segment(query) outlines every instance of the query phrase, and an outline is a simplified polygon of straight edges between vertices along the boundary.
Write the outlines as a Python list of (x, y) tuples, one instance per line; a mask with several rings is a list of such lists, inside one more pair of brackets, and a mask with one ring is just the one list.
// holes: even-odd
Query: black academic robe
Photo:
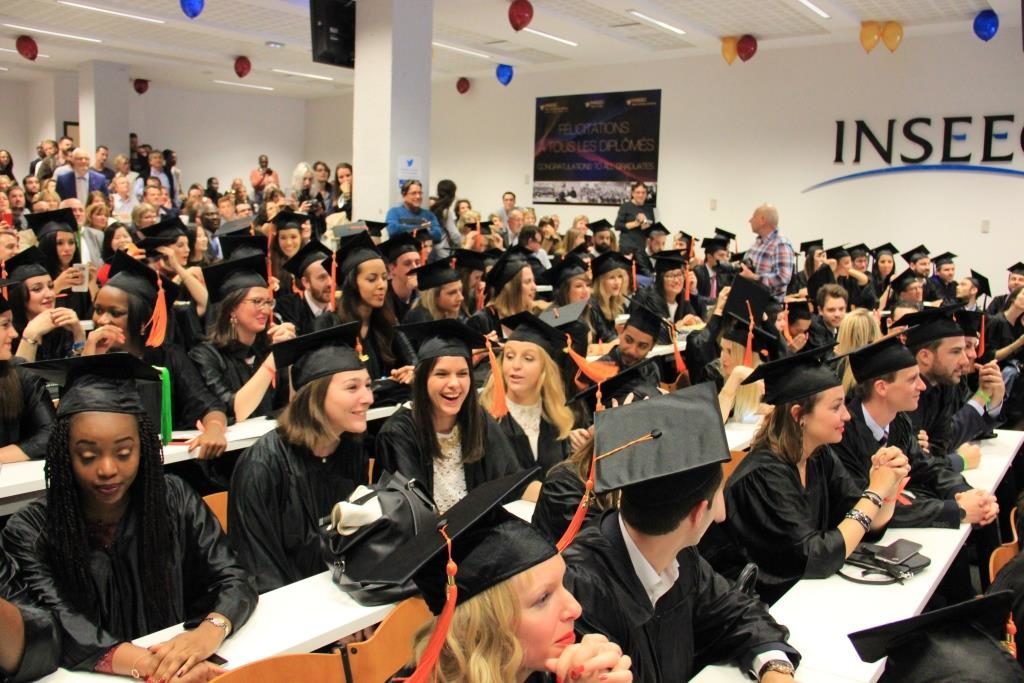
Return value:
[(476, 312), (468, 319), (467, 324), (473, 329), (480, 334), (486, 336), (492, 332), (496, 334), (499, 340), (504, 339), (500, 318), (494, 309), (490, 306), (485, 306), (484, 308)]
[(993, 296), (985, 311), (988, 316), (994, 316), (1003, 312), (1008, 295), (1004, 294)]
[(802, 268), (801, 270), (794, 272), (792, 277), (787, 287), (786, 293), (789, 294), (794, 295), (799, 293), (801, 289), (806, 289), (807, 287), (808, 276)]
[[(270, 352), (270, 346), (265, 338), (259, 340), (251, 347), (234, 342), (221, 349), (206, 341), (192, 349), (189, 355), (201, 375), (206, 387), (226, 408), (229, 422), (235, 422), (234, 406), (235, 394), (258, 372), (264, 372), (262, 364)], [(287, 404), (289, 396), (287, 368), (276, 371), (276, 388), (268, 388), (257, 407), (248, 417), (270, 416), (275, 410)]]
[(733, 275), (720, 272), (715, 267), (712, 274), (705, 265), (699, 265), (692, 269), (697, 281), (696, 292), (704, 309), (713, 308), (718, 296), (711, 297), (711, 286), (712, 278), (717, 279), (717, 293), (720, 294), (723, 289), (731, 284)]
[(151, 365), (168, 368), (171, 380), (172, 422), (174, 430), (190, 430), (196, 428), (196, 423), (209, 413), (215, 411), (228, 412), (225, 404), (210, 392), (195, 365), (189, 358), (182, 348), (172, 344), (156, 348), (147, 348), (143, 354), (143, 361)]
[[(987, 595), (1001, 591), (1008, 590), (1013, 591), (1012, 614), (1015, 624), (1024, 624), (1024, 553), (1018, 552), (1015, 557), (1001, 569), (995, 580), (986, 591)], [(1017, 660), (1024, 666), (1024, 631), (1018, 625), (1015, 637), (1017, 648)]]
[(870, 281), (863, 285), (859, 284), (852, 276), (841, 276), (837, 278), (837, 283), (847, 291), (849, 298), (849, 308), (864, 308), (873, 309), (877, 306), (878, 298), (871, 286)]
[(646, 246), (633, 254), (636, 265), (636, 270), (638, 275), (649, 277), (654, 277), (655, 273), (652, 257), (648, 254)]
[[(74, 341), (73, 333), (66, 328), (58, 327), (43, 336), (36, 351), (35, 361), (54, 360), (70, 357), (72, 353)], [(20, 333), (19, 339), (13, 343), (12, 350), (16, 351), (20, 342)]]
[[(427, 427), (433, 436), (433, 427), (417, 425), (409, 408), (402, 408), (385, 421), (378, 434), (375, 443), (378, 465), (386, 471), (402, 473), (407, 479), (416, 479), (425, 486), (429, 494), (433, 497), (433, 465), (429, 454), (420, 449), (419, 440), (420, 430)], [(486, 426), (484, 456), (475, 462), (464, 464), (467, 491), (471, 491), (479, 485), (523, 469), (514, 450), (496, 421), (484, 411)]]
[(943, 293), (938, 286), (934, 277), (925, 277), (923, 285), (923, 300), (927, 302), (930, 301), (941, 301), (943, 298)]
[(590, 300), (589, 314), (590, 326), (593, 333), (593, 339), (594, 343), (607, 343), (616, 340), (618, 336), (615, 326), (615, 320), (606, 318), (602, 312), (596, 297), (592, 296)]
[[(658, 362), (653, 362), (645, 365), (639, 370), (640, 380), (634, 383), (635, 388), (641, 389), (646, 396), (655, 396), (659, 394), (658, 390), (661, 380), (661, 374)], [(624, 371), (627, 367), (622, 359), (620, 350), (617, 346), (612, 348), (610, 352), (599, 358), (599, 362), (612, 363), (617, 367), (619, 372)]]
[[(911, 475), (907, 489), (915, 495), (908, 506), (897, 502), (890, 525), (894, 527), (925, 527), (958, 528), (960, 524), (960, 510), (955, 500), (955, 495), (971, 488), (960, 474), (953, 471), (943, 463), (925, 454), (920, 448), (908, 417), (900, 412), (888, 427), (886, 445), (900, 448), (910, 461)], [(882, 446), (874, 437), (864, 417), (862, 402), (859, 398), (852, 398), (847, 405), (852, 419), (847, 423), (841, 443), (832, 446), (838, 459), (858, 488), (866, 489), (870, 480), (871, 458)]]
[[(994, 351), (1009, 345), (1024, 334), (1024, 316), (1019, 317), (1016, 322), (1011, 324), (1003, 312), (1001, 312), (988, 318), (986, 322), (986, 332), (987, 336), (986, 346)], [(1012, 361), (1024, 363), (1024, 346), (1016, 352), (999, 363), (1002, 368)]]
[[(373, 334), (369, 332), (366, 337), (360, 339), (365, 354), (368, 358), (366, 367), (372, 380), (389, 377), (392, 370), (411, 365), (415, 365), (417, 361), (415, 352), (408, 338), (400, 331), (394, 330), (391, 342), (391, 351), (394, 361), (389, 363), (379, 353), (377, 343)], [(323, 314), (315, 319), (314, 326), (316, 332), (342, 324), (336, 314)]]
[(327, 566), (321, 556), (318, 520), (329, 516), (336, 502), (346, 500), (358, 484), (366, 482), (367, 465), (360, 442), (344, 438), (332, 455), (326, 458), (316, 457), (306, 449), (286, 442), (277, 429), (264, 435), (239, 458), (231, 480), (228, 525), (232, 546), (236, 549), (240, 563), (252, 573), (260, 594), (325, 571)]
[(7, 363), (9, 372), (16, 372), (19, 381), (21, 394), (21, 413), (18, 418), (0, 421), (0, 447), (15, 444), (31, 459), (41, 459), (45, 457), (51, 425), (55, 417), (55, 411), (44, 381), (39, 377), (24, 370), (17, 364)]
[(934, 275), (927, 279), (931, 284), (933, 293), (942, 301), (943, 305), (954, 304), (958, 302), (956, 297), (957, 283), (955, 279), (948, 283), (944, 282), (937, 276)]
[[(633, 301), (645, 306), (664, 319), (669, 319), (670, 315), (668, 303), (664, 295), (653, 285), (641, 289), (635, 294)], [(676, 308), (675, 314), (671, 317), (671, 321), (675, 323), (681, 320), (687, 315), (694, 315), (703, 318), (703, 313), (700, 309), (701, 305), (696, 294), (691, 292), (690, 300), (681, 302)], [(660, 331), (655, 343), (660, 344), (671, 343), (668, 329), (666, 325)]]
[(766, 600), (773, 602), (800, 579), (828, 578), (844, 565), (846, 555), (844, 539), (837, 528), (846, 513), (859, 502), (862, 490), (849, 476), (829, 447), (825, 447), (806, 462), (806, 487), (802, 484), (796, 467), (767, 450), (755, 450), (748, 454), (730, 477), (725, 492), (727, 515), (725, 528), (735, 546), (744, 550), (747, 557), (759, 567), (759, 590)]
[(755, 655), (771, 650), (783, 650), (795, 664), (799, 662), (799, 653), (786, 643), (788, 630), (774, 621), (763, 603), (737, 590), (732, 583), (716, 573), (692, 546), (678, 554), (679, 578), (670, 590), (653, 606), (635, 572), (622, 536), (617, 511), (609, 511), (602, 516), (599, 523), (583, 530), (563, 554), (567, 567), (564, 584), (582, 606), (582, 614), (574, 626), (578, 634), (599, 633), (621, 646), (623, 652), (631, 657), (634, 680), (646, 683), (676, 683), (689, 680), (704, 666), (716, 663), (735, 663), (744, 671), (750, 670)]
[(317, 317), (310, 308), (302, 294), (289, 293), (277, 297), (275, 311), (280, 315), (282, 322), (290, 322), (295, 326), (297, 335), (303, 335), (315, 331), (314, 324)]
[(957, 389), (957, 405), (960, 406), (953, 418), (954, 441), (958, 443), (964, 443), (990, 437), (995, 429), (999, 427), (1002, 422), (1002, 412), (998, 418), (990, 414), (986, 408), (983, 414), (979, 414), (969, 402), (977, 390), (977, 372), (970, 375), (963, 375)]
[[(531, 520), (533, 525), (554, 543), (562, 537), (574, 516), (585, 492), (585, 485), (577, 473), (574, 465), (566, 463), (550, 469), (543, 483)], [(584, 527), (599, 520), (604, 508), (594, 499), (588, 507), (585, 518)]]
[(402, 300), (394, 291), (390, 282), (389, 282), (386, 296), (395, 314), (397, 320), (402, 321), (416, 299), (416, 292), (414, 291), (409, 301)]
[[(823, 321), (820, 316), (816, 315), (812, 319), (811, 325), (809, 329), (809, 336), (806, 349), (816, 348), (830, 344), (835, 344), (837, 340), (837, 334), (830, 330)], [(830, 352), (830, 356), (834, 355), (834, 352)]]
[(956, 436), (953, 426), (953, 416), (956, 411), (958, 389), (956, 385), (933, 384), (922, 375), (921, 379), (927, 388), (920, 395), (917, 409), (907, 413), (911, 421), (914, 435), (923, 430), (928, 434), (928, 451), (932, 457), (948, 459), (958, 471), (962, 469), (962, 459), (955, 453), (959, 444), (955, 443)]
[(97, 617), (81, 613), (58, 586), (47, 558), (46, 500), (37, 500), (13, 515), (3, 533), (3, 544), (14, 560), (37, 605), (52, 612), (62, 637), (61, 665), (66, 668), (91, 671), (101, 656), (114, 645), (143, 636), (184, 621), (196, 623), (213, 611), (228, 617), (235, 631), (243, 626), (255, 608), (257, 597), (248, 575), (238, 562), (210, 509), (184, 482), (169, 474), (166, 478), (166, 503), (170, 521), (171, 538), (164, 549), (171, 572), (166, 593), (160, 597), (170, 609), (168, 619), (161, 621), (146, 613), (141, 572), (141, 518), (135, 505), (131, 506), (118, 527), (116, 540), (111, 550), (95, 549), (90, 553), (89, 568), (100, 603)]
[(522, 469), (528, 469), (537, 466), (541, 467), (540, 478), (544, 477), (553, 466), (565, 460), (569, 455), (570, 447), (568, 438), (559, 440), (557, 431), (553, 425), (542, 418), (540, 422), (539, 436), (537, 442), (537, 454), (535, 458), (526, 434), (510, 413), (498, 422), (499, 427), (512, 447)]
[(29, 594), (17, 573), (16, 567), (4, 551), (0, 547), (0, 597), (9, 601), (17, 607), (22, 617), (24, 632), (24, 649), (17, 670), (8, 672), (0, 670), (0, 681), (18, 683), (25, 681), (35, 680), (55, 671), (59, 664), (60, 656), (60, 635), (52, 616), (47, 610), (39, 608), (33, 605)]

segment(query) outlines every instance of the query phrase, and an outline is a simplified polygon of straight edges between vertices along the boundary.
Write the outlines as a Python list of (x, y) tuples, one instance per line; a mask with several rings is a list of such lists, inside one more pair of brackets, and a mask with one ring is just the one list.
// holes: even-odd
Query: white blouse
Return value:
[(433, 460), (433, 498), (439, 514), (443, 514), (468, 494), (464, 468), (462, 461), (460, 429), (457, 425), (450, 433), (436, 433), (441, 457)]
[(516, 422), (521, 428), (527, 437), (535, 460), (538, 458), (538, 445), (539, 433), (542, 416), (542, 402), (538, 401), (535, 405), (527, 406), (517, 404), (510, 400), (506, 400), (509, 412)]

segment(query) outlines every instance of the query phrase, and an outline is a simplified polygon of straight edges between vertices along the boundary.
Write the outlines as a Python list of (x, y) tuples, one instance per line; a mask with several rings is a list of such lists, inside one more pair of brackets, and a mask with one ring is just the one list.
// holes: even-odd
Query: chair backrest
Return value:
[(373, 636), (363, 642), (345, 645), (348, 667), (352, 675), (347, 683), (375, 683), (388, 680), (410, 662), (413, 658), (413, 640), (416, 632), (430, 620), (432, 616), (424, 601), (419, 596), (402, 601), (382, 622)]
[(212, 680), (218, 683), (290, 683), (294, 681), (315, 681), (325, 683), (331, 682), (342, 683), (344, 679), (344, 672), (341, 657), (336, 654), (290, 654), (276, 656), (254, 662), (230, 671)]
[(990, 582), (994, 582), (998, 573), (1015, 557), (1018, 551), (1018, 547), (1016, 542), (1012, 542), (1003, 544), (991, 552), (989, 560), (989, 576)]
[(228, 531), (228, 492), (224, 491), (208, 495), (203, 498), (204, 501), (214, 514), (220, 524), (225, 535)]
[(745, 450), (737, 450), (735, 451), (731, 451), (731, 458), (729, 462), (723, 464), (723, 482), (727, 482), (733, 472), (739, 465), (749, 452)]

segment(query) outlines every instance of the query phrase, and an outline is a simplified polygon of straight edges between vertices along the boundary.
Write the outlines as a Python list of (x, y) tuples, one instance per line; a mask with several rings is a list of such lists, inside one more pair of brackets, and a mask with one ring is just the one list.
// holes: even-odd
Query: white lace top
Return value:
[(467, 485), (462, 460), (460, 430), (457, 424), (451, 433), (437, 433), (437, 438), (442, 458), (433, 460), (433, 499), (440, 515), (444, 513), (467, 495)]
[(539, 401), (535, 404), (531, 406), (519, 405), (510, 400), (506, 400), (509, 412), (526, 435), (535, 459), (538, 457), (538, 445), (539, 433), (542, 416), (542, 402)]

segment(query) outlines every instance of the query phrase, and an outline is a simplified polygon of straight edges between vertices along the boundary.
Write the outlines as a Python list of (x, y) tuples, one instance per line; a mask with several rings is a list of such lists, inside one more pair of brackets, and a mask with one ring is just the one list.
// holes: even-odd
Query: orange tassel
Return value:
[(1008, 614), (1006, 626), (1006, 634), (1005, 647), (1006, 649), (1012, 657), (1016, 658), (1017, 654), (1017, 650), (1015, 638), (1017, 631), (1012, 612)]
[(504, 381), (501, 369), (499, 366), (493, 350), (492, 343), (489, 338), (485, 338), (488, 357), (490, 365), (494, 388), (492, 405), (489, 411), (494, 418), (499, 420), (508, 414)]
[[(572, 542), (582, 527), (590, 504), (595, 483), (596, 457), (596, 451), (593, 451), (588, 477), (585, 483), (585, 491), (569, 525), (555, 546), (559, 553), (563, 552)], [(598, 410), (604, 408), (598, 400)]]
[[(0, 262), (0, 279), (7, 280), (7, 273), (6, 268), (4, 262)], [(8, 290), (6, 286), (2, 288), (2, 295), (5, 300), (9, 299), (8, 298)]]
[(753, 368), (753, 343), (755, 322), (751, 306), (749, 300), (745, 302), (746, 304), (750, 318), (748, 325), (748, 331), (743, 361), (743, 365), (749, 368)]
[(274, 292), (273, 288), (269, 286), (272, 280), (272, 261), (271, 257), (272, 251), (272, 235), (268, 235), (267, 240), (267, 255), (266, 259), (267, 277), (269, 295), (271, 299), (274, 299)]
[(788, 302), (784, 305), (783, 318), (783, 329), (782, 329), (784, 337), (788, 344), (793, 344), (793, 338), (790, 332), (789, 325), (789, 319)]
[(360, 361), (365, 363), (369, 360), (369, 356), (364, 353), (364, 348), (360, 338), (357, 334), (355, 344), (355, 351)]
[(677, 375), (681, 375), (688, 374), (688, 370), (680, 350), (678, 342), (678, 332), (673, 324), (669, 326), (671, 341), (672, 341), (675, 366)]
[(430, 638), (413, 674), (407, 678), (395, 680), (402, 680), (408, 683), (427, 683), (435, 678), (435, 669), (441, 653), (444, 648), (457, 602), (457, 586), (455, 582), (455, 577), (457, 573), (457, 566), (452, 557), (452, 542), (446, 532), (446, 525), (439, 530), (447, 545), (449, 559), (446, 567), (447, 579), (447, 592), (446, 601), (441, 613), (437, 618)]
[(303, 291), (298, 288), (294, 277), (291, 282), (291, 289), (292, 293), (298, 296), (303, 296)]
[[(986, 315), (983, 309), (981, 313), (980, 327), (979, 342), (977, 351), (977, 355), (979, 359), (984, 355), (986, 343)], [(5, 298), (6, 296), (6, 288), (5, 290)]]
[(597, 361), (591, 362), (579, 354), (572, 348), (571, 337), (567, 333), (565, 352), (570, 357), (582, 373), (593, 382), (599, 384), (618, 374), (618, 367), (613, 363)]
[(337, 252), (332, 253), (331, 274), (330, 297), (330, 310), (335, 313), (337, 306), (336, 296), (337, 288), (337, 282), (336, 278), (337, 274)]
[(153, 348), (161, 346), (165, 340), (168, 322), (168, 315), (166, 303), (166, 295), (162, 283), (162, 277), (157, 274), (157, 294), (156, 301), (152, 315), (146, 325), (149, 329), (149, 333), (144, 345)]
[(691, 237), (688, 243), (686, 264), (684, 264), (683, 271), (685, 281), (684, 296), (684, 301), (688, 302), (690, 301), (691, 287), (691, 280), (689, 268), (689, 264), (693, 257), (694, 239)]
[(486, 296), (486, 283), (481, 279), (476, 286), (476, 311), (478, 312), (483, 309)]
[(632, 290), (635, 292), (637, 288), (637, 268), (635, 254), (631, 254), (629, 257), (631, 261)]

